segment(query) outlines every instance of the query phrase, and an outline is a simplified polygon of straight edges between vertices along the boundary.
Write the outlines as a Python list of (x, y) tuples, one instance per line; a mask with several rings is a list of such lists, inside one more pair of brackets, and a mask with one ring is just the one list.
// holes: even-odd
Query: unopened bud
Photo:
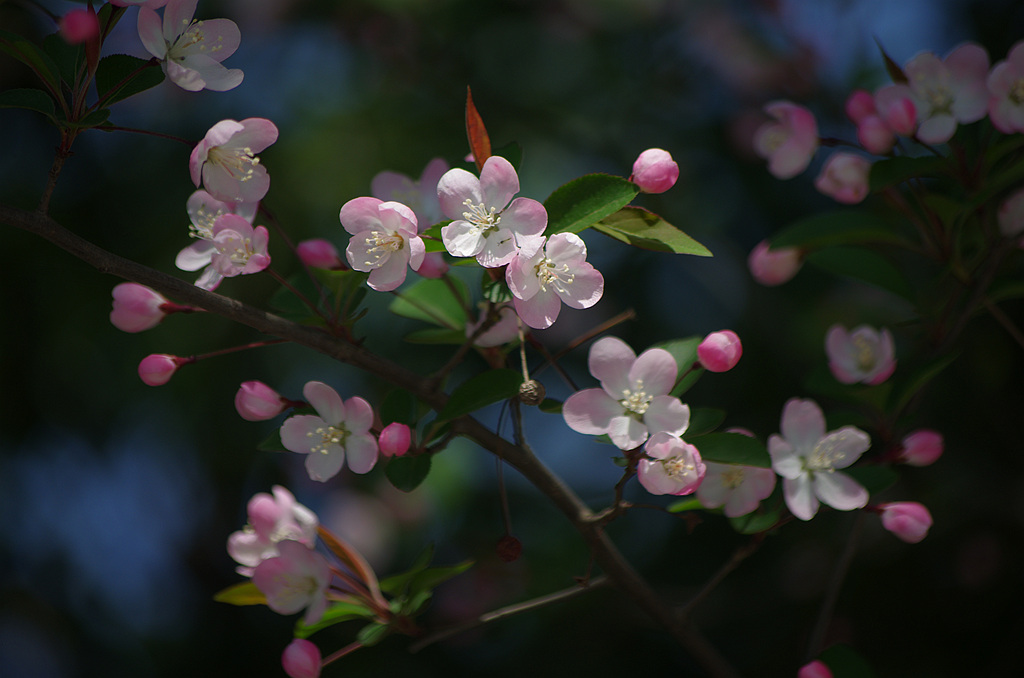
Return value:
[(679, 176), (679, 169), (678, 165), (667, 151), (657, 148), (652, 148), (641, 153), (634, 163), (632, 173), (631, 181), (637, 185), (643, 192), (655, 194), (667, 191), (675, 184)]
[(286, 647), (282, 655), (282, 665), (285, 672), (290, 678), (319, 678), (321, 670), (321, 654), (317, 646), (310, 641), (296, 638)]
[(409, 426), (405, 424), (397, 422), (393, 422), (387, 426), (381, 431), (378, 442), (380, 453), (388, 457), (395, 456), (403, 456), (408, 450), (411, 443), (411, 434)]
[(334, 245), (325, 239), (310, 239), (299, 243), (296, 247), (296, 254), (305, 265), (313, 268), (334, 269), (344, 266)]
[(724, 372), (732, 369), (738, 362), (742, 354), (742, 345), (738, 336), (729, 329), (708, 334), (697, 348), (698, 359), (703, 367), (712, 372)]
[(167, 383), (179, 367), (193, 360), (166, 354), (151, 354), (141, 361), (138, 368), (138, 373), (143, 382), (151, 386), (159, 386)]
[(241, 384), (234, 401), (236, 409), (241, 417), (248, 421), (262, 421), (271, 419), (281, 413), (288, 405), (287, 401), (280, 396), (274, 389), (259, 381), (248, 381)]
[(942, 434), (936, 431), (928, 429), (920, 429), (904, 437), (902, 441), (903, 448), (900, 455), (900, 459), (903, 463), (913, 466), (927, 466), (935, 462), (942, 454), (944, 450), (944, 440)]
[(893, 502), (877, 506), (881, 511), (881, 519), (883, 527), (905, 542), (910, 543), (917, 543), (924, 539), (933, 522), (929, 511), (922, 504), (915, 502)]

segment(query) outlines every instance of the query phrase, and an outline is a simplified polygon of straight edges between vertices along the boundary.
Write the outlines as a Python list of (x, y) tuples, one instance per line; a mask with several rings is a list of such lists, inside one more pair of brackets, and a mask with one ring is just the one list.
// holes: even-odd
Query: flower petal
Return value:
[(869, 497), (867, 490), (855, 480), (846, 474), (838, 473), (815, 473), (812, 483), (815, 494), (822, 502), (838, 510), (852, 510), (865, 507)]

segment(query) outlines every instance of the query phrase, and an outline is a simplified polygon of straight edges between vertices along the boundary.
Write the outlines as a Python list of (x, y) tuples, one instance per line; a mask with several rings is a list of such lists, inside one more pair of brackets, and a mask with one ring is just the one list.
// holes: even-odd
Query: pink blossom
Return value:
[(393, 422), (387, 426), (381, 431), (378, 442), (380, 453), (387, 457), (404, 455), (409, 449), (411, 442), (411, 433), (408, 425), (398, 422)]
[(757, 509), (760, 502), (772, 494), (776, 484), (776, 475), (771, 469), (740, 465), (705, 462), (706, 475), (697, 491), (697, 497), (703, 506), (710, 509), (724, 506), (724, 514), (728, 517), (736, 517), (748, 514)]
[(819, 660), (815, 660), (800, 668), (796, 678), (833, 678), (833, 674), (827, 665)]
[(645, 489), (652, 494), (688, 495), (697, 490), (705, 475), (706, 468), (696, 447), (669, 433), (659, 432), (651, 435), (644, 448), (647, 457), (639, 462), (637, 470), (638, 480)]
[(59, 24), (61, 37), (69, 44), (76, 45), (98, 38), (100, 29), (98, 18), (92, 8), (85, 8), (71, 10), (61, 18)]
[(236, 203), (242, 202), (255, 203), (262, 199), (269, 189), (270, 179), (265, 167), (261, 164), (257, 155), (275, 142), (278, 137), (278, 130), (271, 121), (261, 118), (248, 118), (240, 122), (233, 120), (223, 120), (212, 127), (201, 142), (193, 150), (190, 157), (190, 171), (193, 182), (198, 187), (201, 181), (211, 196), (217, 200)]
[(355, 270), (370, 273), (367, 283), (372, 289), (379, 291), (392, 291), (403, 283), (407, 275), (408, 268), (418, 269), (424, 260), (425, 246), (419, 235), (415, 213), (408, 207), (398, 202), (384, 202), (374, 197), (360, 197), (349, 201), (342, 206), (339, 217), (342, 225), (352, 236), (345, 253), (350, 266)]
[(410, 207), (416, 215), (416, 220), (422, 230), (441, 221), (442, 215), (437, 190), (438, 182), (449, 168), (447, 162), (441, 158), (434, 158), (427, 164), (418, 180), (414, 180), (405, 175), (389, 171), (382, 171), (374, 177), (371, 183), (371, 194), (380, 200), (400, 202)]
[(909, 434), (902, 439), (902, 447), (899, 458), (905, 464), (918, 467), (928, 466), (935, 462), (942, 454), (944, 450), (944, 439), (940, 432), (929, 429), (919, 429)]
[(656, 348), (648, 349), (638, 357), (626, 343), (616, 337), (605, 337), (594, 343), (590, 350), (588, 362), (590, 371), (601, 383), (601, 388), (585, 389), (571, 395), (563, 404), (563, 416), (568, 426), (578, 432), (590, 435), (607, 434), (616, 446), (624, 450), (632, 450), (644, 443), (653, 433), (666, 432), (680, 437), (689, 425), (690, 409), (677, 398), (668, 395), (675, 383), (678, 371), (676, 361), (667, 350)]
[(148, 385), (155, 386), (166, 384), (180, 366), (195, 361), (191, 358), (184, 358), (167, 354), (151, 354), (143, 359), (138, 366), (138, 373), (142, 381)]
[(138, 19), (138, 34), (147, 51), (162, 62), (169, 79), (183, 89), (190, 91), (202, 90), (225, 91), (235, 88), (242, 82), (243, 74), (239, 69), (227, 69), (220, 63), (236, 51), (240, 42), (240, 33), (236, 24), (228, 19), (193, 21), (198, 0), (167, 0), (162, 22), (152, 5), (140, 7)]
[(987, 78), (987, 87), (989, 92), (988, 113), (994, 127), (1005, 134), (1024, 132), (1024, 41), (1020, 41), (1011, 48), (1006, 59), (997, 63), (992, 69)]
[(559, 233), (552, 236), (544, 243), (542, 238), (537, 244), (543, 245), (532, 251), (533, 244), (522, 248), (514, 254), (506, 270), (506, 280), (513, 297), (513, 303), (520, 318), (533, 329), (544, 329), (550, 327), (558, 317), (562, 303), (577, 309), (590, 308), (599, 301), (603, 293), (604, 277), (590, 264), (586, 262), (587, 251), (583, 240), (573, 233)]
[(870, 446), (870, 438), (865, 432), (850, 426), (826, 433), (824, 414), (814, 401), (793, 398), (785, 404), (781, 421), (781, 435), (775, 434), (769, 437), (768, 448), (774, 471), (785, 479), (783, 483), (785, 500), (792, 514), (802, 520), (810, 520), (817, 512), (820, 501), (838, 510), (851, 510), (864, 507), (868, 499), (868, 491), (847, 474), (836, 471), (854, 463)]
[(279, 555), (278, 544), (285, 539), (300, 543), (310, 549), (314, 546), (319, 522), (317, 516), (309, 509), (296, 501), (291, 492), (278, 484), (272, 487), (273, 495), (260, 492), (251, 498), (247, 506), (248, 523), (243, 529), (230, 534), (227, 544), (228, 553), (240, 566), (237, 571), (245, 576), (251, 576), (252, 569), (264, 560)]
[(902, 136), (909, 136), (913, 134), (917, 124), (917, 110), (913, 97), (909, 96), (905, 91), (898, 88), (884, 87), (875, 94), (875, 101), (879, 117), (892, 132)]
[(742, 354), (742, 345), (738, 336), (732, 330), (723, 330), (708, 334), (699, 345), (697, 351), (699, 361), (704, 368), (712, 372), (723, 372), (731, 370), (738, 362)]
[(877, 508), (881, 510), (881, 519), (883, 527), (905, 542), (910, 543), (918, 543), (924, 539), (932, 525), (932, 516), (926, 507), (916, 502), (893, 502), (879, 505)]
[(802, 265), (802, 253), (796, 248), (787, 247), (772, 249), (766, 239), (757, 244), (748, 257), (748, 267), (754, 279), (762, 285), (771, 286), (776, 286), (786, 282), (795, 276)]
[(754, 135), (754, 148), (758, 154), (769, 161), (768, 169), (771, 174), (780, 179), (791, 178), (806, 170), (819, 144), (817, 125), (814, 116), (808, 109), (787, 101), (777, 101), (765, 105), (765, 111), (776, 120), (762, 125)]
[(254, 227), (242, 217), (234, 214), (223, 214), (215, 220), (213, 231), (213, 240), (214, 250), (211, 256), (210, 267), (223, 278), (260, 272), (269, 266), (271, 260), (267, 250), (269, 234), (266, 228), (262, 226)]
[(833, 198), (838, 202), (846, 204), (855, 204), (864, 200), (869, 190), (868, 179), (871, 166), (871, 162), (862, 156), (844, 152), (836, 152), (830, 156), (815, 182), (815, 186), (820, 192)]
[(425, 278), (436, 279), (443, 277), (448, 271), (450, 267), (446, 260), (442, 252), (427, 252), (424, 257), (422, 264), (415, 272), (419, 275)]
[[(475, 346), (486, 348), (500, 346), (515, 340), (518, 336), (519, 330), (519, 317), (512, 305), (505, 303), (491, 307), (490, 312), (493, 324), (476, 337), (473, 342)], [(483, 303), (480, 316), (477, 321), (467, 324), (465, 330), (467, 338), (471, 337), (488, 318), (487, 311), (487, 305)]]
[(195, 284), (203, 289), (214, 290), (225, 277), (210, 264), (218, 249), (214, 240), (214, 226), (217, 219), (225, 214), (236, 214), (251, 224), (258, 210), (258, 202), (242, 203), (226, 202), (213, 198), (207, 191), (200, 189), (192, 193), (187, 202), (187, 210), (190, 217), (189, 235), (198, 240), (179, 252), (174, 263), (178, 268), (188, 271), (204, 270)]
[(135, 283), (120, 283), (112, 290), (113, 302), (113, 308), (110, 315), (111, 323), (120, 330), (131, 333), (137, 333), (154, 327), (161, 322), (166, 315), (163, 306), (170, 303), (165, 297), (148, 287)]
[(855, 124), (859, 124), (866, 118), (877, 114), (874, 98), (868, 91), (861, 89), (852, 91), (845, 104), (845, 110), (848, 116)]
[(879, 115), (869, 115), (859, 122), (857, 128), (858, 139), (867, 151), (879, 155), (888, 153), (895, 144), (895, 135)]
[(278, 543), (278, 555), (264, 560), (255, 567), (251, 580), (266, 597), (268, 606), (277, 613), (287, 615), (306, 609), (303, 621), (308, 625), (314, 624), (322, 618), (327, 605), (326, 591), (330, 580), (330, 567), (325, 557), (298, 541), (283, 540)]
[(235, 407), (240, 416), (247, 421), (260, 421), (272, 419), (290, 406), (290, 402), (270, 387), (259, 381), (247, 381), (242, 383), (235, 397)]
[(492, 156), (485, 162), (478, 178), (463, 169), (452, 169), (443, 175), (437, 186), (442, 212), (454, 221), (442, 228), (442, 239), (448, 252), (455, 257), (475, 257), (480, 265), (489, 268), (498, 267), (509, 263), (520, 247), (527, 247), (530, 252), (536, 252), (547, 224), (547, 214), (543, 205), (535, 200), (524, 198), (511, 199), (519, 190), (519, 178), (511, 163), (499, 156)]
[(303, 263), (311, 268), (334, 269), (342, 268), (344, 266), (334, 245), (326, 239), (318, 238), (302, 241), (296, 245), (296, 254)]
[(374, 417), (372, 407), (363, 398), (353, 397), (345, 401), (330, 387), (321, 382), (311, 381), (306, 384), (303, 390), (304, 397), (313, 407), (319, 416), (309, 415), (298, 415), (288, 418), (281, 427), (281, 437), (284, 447), (292, 452), (307, 454), (306, 467), (311, 479), (323, 482), (340, 472), (347, 453), (349, 466), (354, 472), (362, 474), (369, 472), (377, 462), (378, 448), (376, 439), (369, 433)]
[(638, 186), (642, 192), (653, 194), (663, 193), (671, 188), (679, 178), (679, 167), (668, 152), (659, 148), (654, 148), (643, 151), (634, 162), (630, 180)]
[(829, 367), (836, 379), (844, 384), (863, 383), (874, 385), (884, 382), (894, 372), (896, 365), (893, 337), (888, 329), (883, 328), (880, 332), (866, 325), (859, 326), (849, 333), (843, 326), (837, 324), (829, 328), (826, 338), (825, 348), (829, 361)]
[(282, 655), (282, 665), (285, 672), (290, 678), (319, 678), (321, 671), (321, 653), (315, 644), (305, 639), (295, 638), (285, 649)]

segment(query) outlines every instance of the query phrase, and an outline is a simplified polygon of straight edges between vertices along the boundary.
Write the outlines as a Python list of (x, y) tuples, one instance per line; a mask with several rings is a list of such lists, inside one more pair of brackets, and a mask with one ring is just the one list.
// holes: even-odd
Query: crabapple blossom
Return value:
[(843, 326), (837, 324), (829, 328), (824, 346), (829, 360), (829, 367), (836, 379), (844, 384), (863, 383), (874, 385), (880, 384), (890, 377), (896, 366), (895, 353), (893, 338), (888, 329), (883, 328), (880, 332), (866, 325), (859, 326), (849, 333)]
[(193, 150), (190, 156), (190, 175), (197, 188), (201, 183), (213, 198), (230, 203), (248, 202), (253, 203), (262, 199), (269, 189), (270, 179), (265, 167), (261, 164), (257, 155), (275, 142), (278, 137), (278, 130), (272, 122), (263, 118), (248, 118), (240, 122), (228, 119), (219, 122), (210, 129), (204, 138)]
[(748, 514), (757, 509), (760, 502), (772, 494), (776, 484), (776, 475), (771, 469), (742, 465), (705, 462), (706, 474), (697, 491), (697, 497), (703, 506), (710, 509), (724, 506), (724, 514), (728, 517), (736, 517)]
[(499, 267), (510, 262), (519, 248), (526, 247), (532, 254), (538, 250), (547, 224), (547, 214), (543, 205), (535, 200), (520, 197), (512, 199), (520, 187), (517, 173), (509, 161), (499, 156), (491, 156), (484, 164), (479, 178), (464, 170), (456, 168), (445, 173), (438, 183), (437, 190), (442, 212), (454, 221), (442, 228), (442, 239), (448, 252), (457, 257), (475, 257), (480, 265), (489, 268)]
[(872, 163), (862, 156), (844, 152), (836, 152), (829, 157), (814, 183), (815, 187), (822, 193), (831, 197), (838, 202), (846, 204), (855, 204), (863, 201), (869, 192), (868, 177)]
[(81, 44), (99, 37), (100, 28), (97, 16), (91, 8), (69, 10), (59, 21), (59, 29), (61, 37), (69, 44), (74, 45)]
[(642, 192), (654, 194), (662, 193), (670, 189), (677, 182), (679, 175), (679, 166), (672, 158), (671, 154), (661, 148), (652, 148), (642, 152), (633, 164), (632, 173), (630, 180), (638, 186)]
[(330, 565), (323, 556), (300, 542), (286, 539), (277, 543), (278, 555), (262, 560), (253, 570), (252, 581), (265, 596), (269, 607), (277, 613), (287, 615), (296, 613), (305, 608), (304, 623), (311, 625), (320, 620), (327, 606), (326, 592), (330, 579)]
[(731, 370), (738, 362), (742, 354), (742, 345), (738, 336), (729, 329), (708, 334), (697, 347), (698, 360), (704, 368), (712, 372), (723, 372)]
[(285, 421), (280, 430), (283, 446), (290, 451), (308, 455), (305, 464), (311, 479), (323, 482), (339, 473), (347, 454), (349, 467), (355, 472), (361, 474), (369, 472), (377, 462), (378, 444), (369, 431), (373, 423), (374, 415), (371, 406), (363, 398), (353, 397), (345, 401), (330, 387), (321, 382), (311, 381), (304, 386), (303, 395), (319, 415), (295, 415)]
[(372, 289), (379, 291), (393, 291), (405, 281), (408, 268), (418, 269), (422, 263), (426, 248), (418, 233), (416, 217), (410, 208), (398, 202), (384, 202), (374, 197), (361, 197), (350, 200), (342, 206), (339, 217), (342, 225), (352, 236), (346, 250), (346, 256), (350, 266), (355, 270), (370, 273), (367, 283)]
[(909, 136), (913, 134), (917, 124), (917, 109), (913, 99), (904, 91), (897, 88), (884, 87), (875, 94), (875, 104), (880, 118), (889, 130), (898, 135)]
[(899, 460), (908, 465), (919, 467), (931, 465), (941, 456), (944, 450), (944, 440), (942, 434), (930, 429), (919, 429), (909, 434), (902, 439), (902, 447), (899, 454)]
[(284, 398), (272, 388), (259, 381), (247, 381), (242, 383), (236, 394), (234, 403), (237, 411), (242, 418), (248, 421), (262, 421), (272, 419), (291, 405), (290, 401)]
[(472, 337), (490, 316), (493, 323), (473, 340), (475, 346), (486, 348), (504, 345), (518, 338), (519, 324), (519, 317), (511, 304), (504, 303), (491, 306), (488, 311), (488, 304), (481, 304), (481, 313), (479, 319), (472, 323), (467, 323), (465, 331), (467, 338)]
[(396, 456), (403, 456), (408, 450), (411, 443), (411, 433), (408, 425), (398, 422), (393, 422), (381, 430), (378, 442), (380, 453), (387, 457)]
[(882, 524), (884, 528), (902, 540), (908, 543), (918, 543), (924, 539), (933, 522), (931, 514), (925, 506), (916, 502), (892, 502), (881, 504), (876, 508), (880, 510)]
[(178, 268), (188, 271), (204, 270), (195, 284), (203, 289), (212, 290), (218, 286), (224, 277), (211, 263), (217, 251), (217, 245), (214, 241), (214, 228), (218, 218), (226, 214), (235, 214), (251, 224), (258, 209), (258, 203), (241, 203), (225, 202), (212, 197), (206, 190), (198, 189), (187, 200), (187, 211), (190, 217), (189, 235), (198, 240), (180, 251), (176, 257), (175, 263)]
[(987, 87), (989, 92), (988, 113), (994, 127), (1005, 134), (1024, 132), (1024, 40), (1015, 44), (1009, 52), (1006, 59), (997, 63), (992, 69), (987, 78)]
[(243, 74), (240, 69), (228, 69), (219, 63), (236, 52), (240, 42), (240, 33), (236, 24), (228, 19), (193, 21), (198, 0), (167, 0), (162, 21), (151, 5), (140, 7), (138, 19), (138, 32), (143, 45), (153, 56), (162, 61), (168, 78), (178, 86), (188, 91), (207, 89), (215, 91), (226, 91), (238, 86), (242, 82)]
[(770, 173), (780, 179), (792, 178), (806, 169), (819, 144), (817, 124), (813, 115), (808, 109), (788, 101), (776, 101), (766, 105), (764, 110), (776, 120), (764, 123), (755, 133), (754, 142), (755, 151), (762, 157), (769, 161), (768, 168)]
[(696, 447), (667, 432), (659, 432), (651, 435), (644, 447), (647, 458), (640, 460), (637, 470), (638, 480), (645, 489), (652, 494), (686, 495), (696, 491), (705, 475), (706, 468)]
[(797, 678), (833, 678), (833, 674), (829, 667), (820, 660), (815, 660), (799, 668)]
[(270, 257), (267, 251), (269, 234), (266, 228), (262, 226), (254, 227), (242, 217), (234, 214), (223, 214), (215, 220), (213, 231), (213, 240), (214, 250), (211, 256), (210, 266), (222, 277), (229, 277), (260, 272), (270, 265)]
[(862, 89), (855, 89), (848, 97), (845, 104), (845, 111), (847, 115), (854, 123), (858, 124), (863, 120), (870, 116), (877, 114), (874, 98), (870, 92)]
[(313, 643), (305, 639), (295, 638), (284, 650), (282, 656), (282, 667), (289, 678), (320, 678), (322, 657), (318, 647)]
[(316, 515), (309, 509), (296, 501), (294, 495), (284, 487), (276, 485), (272, 487), (272, 495), (261, 492), (253, 496), (247, 504), (248, 523), (244, 528), (231, 534), (227, 544), (227, 552), (239, 565), (238, 572), (245, 576), (251, 576), (253, 568), (266, 559), (279, 555), (278, 544), (285, 540), (291, 540), (311, 549), (315, 543), (319, 521)]
[(867, 151), (879, 155), (888, 153), (893, 147), (895, 143), (895, 135), (886, 123), (877, 115), (870, 115), (861, 120), (857, 125), (857, 131), (858, 139)]
[(774, 434), (769, 437), (768, 448), (774, 471), (783, 477), (784, 498), (792, 514), (802, 520), (811, 520), (819, 508), (819, 501), (839, 510), (851, 510), (864, 507), (869, 499), (867, 490), (847, 474), (837, 471), (852, 464), (870, 447), (870, 438), (864, 431), (850, 426), (826, 433), (823, 413), (814, 401), (792, 398), (785, 404), (781, 420), (781, 435)]
[(689, 425), (690, 409), (677, 398), (668, 394), (674, 385), (678, 371), (677, 363), (668, 351), (658, 348), (648, 349), (638, 357), (626, 343), (616, 337), (605, 337), (594, 343), (590, 349), (588, 361), (590, 373), (601, 381), (601, 387), (577, 391), (564, 402), (562, 414), (568, 426), (578, 432), (590, 435), (607, 434), (616, 446), (624, 450), (632, 450), (644, 443), (653, 433), (664, 432), (681, 436)]
[(766, 239), (757, 244), (748, 257), (748, 267), (754, 279), (762, 285), (775, 286), (782, 284), (793, 278), (802, 265), (802, 255), (799, 249), (790, 247), (772, 249)]
[(344, 265), (335, 246), (329, 240), (318, 238), (301, 241), (296, 246), (296, 254), (303, 263), (311, 268), (336, 269), (343, 267)]
[(110, 316), (111, 323), (117, 328), (125, 332), (135, 333), (150, 329), (160, 323), (167, 314), (164, 306), (169, 305), (175, 306), (159, 293), (146, 286), (135, 283), (126, 282), (117, 285), (112, 289), (113, 306)]
[(589, 308), (598, 302), (603, 294), (604, 278), (591, 264), (586, 262), (586, 246), (580, 237), (571, 233), (559, 233), (550, 237), (542, 246), (531, 252), (532, 245), (518, 250), (510, 261), (506, 270), (506, 280), (513, 295), (513, 303), (520, 318), (533, 329), (544, 329), (550, 327), (558, 317), (562, 303), (577, 309)]
[(384, 201), (396, 201), (406, 205), (414, 211), (419, 228), (426, 228), (443, 220), (437, 190), (437, 185), (441, 178), (449, 169), (448, 163), (442, 158), (434, 158), (427, 164), (418, 180), (414, 180), (407, 176), (396, 172), (384, 171), (377, 174), (371, 181), (371, 193), (374, 197)]
[(159, 386), (167, 383), (180, 366), (194, 362), (194, 358), (186, 358), (165, 354), (152, 354), (143, 358), (138, 367), (138, 374), (144, 383), (151, 386)]

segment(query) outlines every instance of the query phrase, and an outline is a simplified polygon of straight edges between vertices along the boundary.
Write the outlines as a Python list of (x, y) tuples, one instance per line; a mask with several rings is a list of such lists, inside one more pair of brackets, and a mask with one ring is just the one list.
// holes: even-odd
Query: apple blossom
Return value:
[(284, 540), (293, 540), (311, 549), (315, 544), (319, 522), (317, 516), (309, 509), (296, 501), (291, 492), (278, 484), (272, 487), (272, 495), (261, 492), (253, 496), (247, 504), (248, 523), (243, 529), (230, 534), (227, 544), (227, 552), (239, 564), (238, 573), (251, 577), (252, 569), (264, 560), (279, 555), (278, 544)]
[(235, 88), (242, 82), (243, 74), (240, 69), (227, 69), (220, 63), (236, 51), (240, 42), (240, 34), (237, 25), (228, 19), (193, 21), (198, 0), (167, 0), (162, 21), (151, 5), (140, 7), (138, 19), (138, 32), (143, 45), (153, 56), (162, 61), (169, 79), (183, 89), (190, 91), (202, 90), (225, 91)]
[(826, 664), (819, 660), (815, 660), (799, 668), (797, 678), (833, 678), (833, 673)]
[(235, 407), (240, 416), (247, 421), (260, 421), (272, 419), (293, 404), (273, 389), (260, 381), (247, 381), (242, 383), (235, 397)]
[(159, 293), (148, 287), (135, 283), (126, 282), (117, 285), (112, 289), (113, 308), (110, 314), (111, 323), (116, 327), (124, 332), (135, 333), (150, 329), (160, 323), (166, 315), (165, 306), (172, 303)]
[(862, 89), (855, 89), (848, 97), (845, 104), (845, 111), (848, 117), (856, 124), (869, 117), (877, 114), (874, 98), (870, 92)]
[(282, 667), (289, 678), (320, 678), (322, 659), (318, 647), (313, 643), (305, 639), (295, 638), (284, 650), (282, 656)]
[(640, 460), (637, 470), (638, 480), (645, 489), (652, 494), (686, 495), (695, 492), (705, 476), (706, 468), (696, 447), (667, 432), (659, 432), (651, 435), (644, 448), (648, 458)]
[(698, 360), (704, 368), (712, 372), (723, 372), (731, 370), (738, 362), (742, 354), (742, 345), (738, 336), (729, 329), (708, 334), (697, 347)]
[(802, 265), (802, 255), (799, 249), (790, 247), (772, 249), (766, 239), (757, 244), (748, 257), (748, 267), (754, 279), (762, 285), (775, 286), (782, 284), (793, 278)]
[(100, 30), (98, 18), (92, 8), (70, 10), (59, 20), (59, 29), (61, 37), (69, 44), (76, 45), (98, 38)]
[(706, 474), (697, 491), (697, 497), (703, 506), (710, 509), (724, 506), (724, 514), (728, 517), (738, 517), (756, 510), (760, 502), (772, 494), (776, 484), (776, 475), (771, 469), (741, 465), (705, 462)]
[(861, 120), (857, 125), (857, 133), (858, 139), (866, 150), (872, 153), (881, 155), (889, 152), (895, 144), (895, 134), (879, 115), (870, 115)]
[(988, 113), (994, 127), (1005, 134), (1010, 134), (1024, 132), (1024, 40), (1013, 45), (1004, 61), (998, 62), (987, 76), (987, 87), (989, 92)]
[(883, 87), (875, 94), (875, 104), (880, 118), (887, 127), (895, 134), (903, 136), (912, 136), (917, 126), (917, 108), (912, 97), (899, 88)]
[(788, 101), (776, 101), (766, 105), (764, 110), (776, 120), (764, 123), (755, 133), (754, 142), (755, 151), (762, 157), (769, 161), (768, 169), (771, 174), (780, 179), (792, 178), (806, 169), (819, 144), (817, 124), (813, 115), (808, 109)]
[(257, 202), (263, 198), (269, 189), (270, 179), (265, 167), (261, 164), (257, 155), (275, 142), (279, 131), (271, 121), (261, 118), (249, 118), (239, 122), (231, 119), (219, 122), (210, 129), (204, 138), (193, 150), (190, 156), (190, 175), (197, 188), (201, 182), (213, 198), (227, 202)]
[(299, 242), (296, 246), (296, 254), (303, 263), (311, 268), (334, 269), (344, 268), (344, 265), (335, 246), (329, 241), (320, 237)]
[(677, 182), (679, 175), (679, 167), (668, 152), (659, 148), (654, 148), (643, 151), (634, 162), (630, 180), (638, 186), (642, 192), (654, 194), (662, 193), (670, 189)]
[(166, 384), (180, 366), (193, 362), (195, 358), (186, 358), (165, 354), (152, 354), (143, 358), (138, 367), (138, 373), (142, 381), (148, 385), (155, 386)]
[(187, 200), (187, 211), (190, 218), (189, 235), (198, 240), (181, 250), (176, 257), (175, 263), (178, 268), (188, 271), (204, 270), (195, 284), (203, 289), (212, 290), (218, 286), (224, 277), (210, 264), (217, 250), (214, 240), (214, 226), (218, 218), (225, 214), (236, 214), (251, 223), (255, 217), (259, 203), (243, 203), (225, 202), (212, 197), (206, 190), (198, 189)]
[(648, 349), (638, 357), (626, 343), (616, 337), (604, 337), (591, 346), (588, 361), (590, 373), (601, 381), (601, 387), (577, 391), (564, 402), (562, 413), (568, 426), (578, 432), (590, 435), (607, 434), (616, 446), (624, 450), (631, 450), (641, 445), (654, 433), (666, 432), (680, 437), (689, 425), (690, 409), (677, 398), (668, 394), (674, 385), (678, 371), (677, 363), (668, 351), (658, 348)]
[(784, 498), (792, 514), (802, 520), (810, 520), (816, 514), (820, 501), (838, 510), (851, 510), (864, 507), (868, 499), (868, 491), (847, 474), (836, 471), (852, 464), (870, 447), (870, 438), (865, 432), (850, 426), (826, 433), (823, 413), (814, 401), (792, 398), (785, 404), (781, 420), (781, 435), (774, 434), (769, 437), (768, 448), (774, 471), (783, 477)]
[(815, 187), (822, 193), (831, 197), (838, 202), (846, 204), (855, 204), (863, 201), (869, 192), (868, 179), (871, 166), (871, 162), (863, 156), (844, 152), (836, 152), (829, 157), (814, 183)]
[(908, 465), (919, 467), (931, 465), (941, 456), (944, 450), (944, 440), (942, 434), (930, 429), (919, 429), (909, 434), (902, 439), (902, 447), (899, 454), (899, 460)]
[(254, 227), (242, 217), (234, 214), (223, 214), (214, 222), (213, 239), (214, 250), (211, 255), (210, 267), (222, 277), (229, 277), (260, 272), (270, 265), (270, 257), (267, 251), (269, 236), (267, 229), (262, 226)]
[(884, 382), (894, 372), (896, 365), (893, 337), (888, 329), (883, 328), (880, 332), (866, 325), (859, 326), (849, 333), (843, 326), (837, 324), (829, 328), (824, 346), (829, 360), (829, 367), (836, 379), (845, 384), (851, 384), (859, 382), (874, 385)]
[(437, 190), (437, 185), (441, 178), (449, 169), (448, 163), (442, 158), (434, 158), (427, 164), (418, 180), (414, 180), (407, 176), (396, 172), (384, 171), (377, 174), (371, 181), (371, 193), (374, 197), (384, 201), (395, 201), (407, 205), (415, 214), (417, 222), (422, 230), (441, 221), (442, 215)]
[(932, 525), (932, 516), (925, 506), (916, 502), (893, 502), (879, 505), (877, 509), (881, 511), (881, 519), (883, 527), (905, 542), (910, 543), (917, 543), (923, 540)]
[(408, 268), (418, 269), (422, 263), (426, 248), (419, 234), (415, 215), (409, 207), (397, 202), (384, 202), (374, 197), (361, 197), (350, 200), (343, 205), (339, 215), (342, 226), (352, 235), (346, 250), (346, 256), (350, 266), (355, 270), (370, 273), (367, 283), (372, 289), (379, 291), (393, 291), (405, 281)]
[(265, 596), (269, 607), (277, 613), (287, 615), (307, 609), (302, 621), (308, 625), (314, 624), (321, 619), (327, 605), (326, 591), (330, 580), (330, 566), (325, 557), (295, 540), (283, 540), (278, 543), (278, 555), (264, 560), (255, 567), (251, 580)]
[(396, 456), (403, 456), (408, 450), (411, 443), (411, 433), (408, 425), (398, 422), (393, 422), (382, 429), (378, 441), (380, 453), (387, 457)]
[(481, 305), (481, 313), (477, 321), (467, 324), (465, 329), (466, 337), (472, 337), (489, 317), (493, 323), (472, 341), (475, 346), (486, 348), (500, 346), (515, 340), (518, 336), (520, 323), (519, 318), (511, 304), (505, 303), (490, 306), (485, 303)]
[(604, 278), (591, 264), (586, 262), (586, 246), (580, 237), (572, 233), (559, 233), (552, 236), (533, 252), (532, 246), (522, 248), (515, 253), (506, 270), (506, 280), (513, 295), (513, 303), (520, 318), (533, 329), (544, 329), (550, 327), (558, 317), (562, 303), (577, 309), (589, 308), (598, 302), (603, 294)]
[(547, 214), (543, 205), (535, 200), (520, 197), (513, 200), (520, 187), (517, 173), (510, 162), (499, 156), (491, 156), (484, 164), (479, 178), (459, 168), (449, 170), (438, 182), (437, 191), (443, 213), (454, 221), (442, 228), (442, 239), (448, 252), (457, 257), (475, 257), (480, 265), (489, 268), (498, 267), (509, 263), (519, 248), (526, 247), (532, 252), (536, 252), (547, 224)]
[(377, 442), (369, 432), (375, 416), (371, 407), (363, 398), (353, 397), (345, 401), (330, 387), (321, 382), (311, 381), (306, 384), (303, 390), (304, 397), (313, 407), (318, 415), (296, 415), (287, 419), (280, 429), (283, 446), (292, 452), (307, 454), (306, 467), (311, 479), (323, 482), (340, 472), (347, 453), (349, 466), (354, 472), (362, 474), (370, 471), (377, 461), (378, 449)]

